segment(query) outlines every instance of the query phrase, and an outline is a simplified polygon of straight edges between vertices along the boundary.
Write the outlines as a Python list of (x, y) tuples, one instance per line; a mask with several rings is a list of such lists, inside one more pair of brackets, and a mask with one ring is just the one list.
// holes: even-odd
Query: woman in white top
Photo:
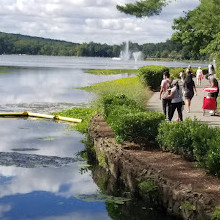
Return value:
[(171, 111), (169, 117), (169, 121), (171, 121), (173, 117), (175, 111), (177, 108), (178, 116), (180, 121), (183, 121), (182, 108), (182, 101), (183, 103), (182, 95), (182, 91), (180, 87), (179, 88), (178, 80), (173, 80), (172, 85), (173, 85), (173, 89), (172, 87), (171, 92), (169, 96), (167, 97), (171, 98)]
[(197, 84), (197, 86), (201, 85), (201, 81), (203, 78), (203, 72), (201, 68), (202, 67), (198, 67), (196, 74)]

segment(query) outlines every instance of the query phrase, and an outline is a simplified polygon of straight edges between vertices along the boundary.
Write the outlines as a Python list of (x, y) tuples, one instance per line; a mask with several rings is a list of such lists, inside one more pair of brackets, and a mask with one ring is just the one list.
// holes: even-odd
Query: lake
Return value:
[[(103, 176), (94, 168), (88, 166), (86, 158), (82, 157), (85, 147), (82, 141), (85, 137), (78, 132), (68, 130), (68, 125), (48, 120), (24, 118), (11, 119), (0, 118), (1, 143), (0, 148), (0, 219), (5, 220), (28, 220), (32, 219), (41, 220), (65, 220), (74, 219), (78, 220), (132, 219), (167, 220), (176, 219), (158, 212), (151, 207), (141, 205), (134, 201), (128, 201), (119, 204), (109, 195), (102, 195), (106, 193), (98, 182), (102, 182)], [(98, 76), (85, 73), (85, 69), (138, 68), (145, 65), (163, 65), (172, 67), (179, 66), (185, 67), (189, 64), (174, 62), (120, 61), (107, 58), (58, 57), (15, 55), (1, 55), (0, 60), (0, 66), (4, 66), (8, 72), (0, 74), (0, 111), (29, 111), (43, 113), (48, 113), (78, 106), (87, 106), (95, 95), (76, 88), (99, 82), (131, 76), (129, 74), (123, 74), (107, 76)], [(123, 198), (115, 198), (118, 200)]]

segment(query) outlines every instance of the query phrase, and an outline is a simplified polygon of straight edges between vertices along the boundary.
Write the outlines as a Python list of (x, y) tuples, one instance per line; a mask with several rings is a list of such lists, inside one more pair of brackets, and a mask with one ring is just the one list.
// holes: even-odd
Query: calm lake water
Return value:
[[(85, 147), (81, 140), (85, 139), (83, 135), (75, 131), (69, 131), (66, 124), (47, 120), (19, 119), (12, 119), (0, 118), (0, 202), (0, 219), (5, 220), (68, 220), (72, 219), (81, 220), (131, 219), (142, 220), (168, 220), (175, 219), (157, 212), (151, 208), (138, 205), (132, 201), (126, 202), (123, 206), (109, 200), (109, 199), (94, 181), (94, 175), (100, 179), (99, 174), (87, 166), (87, 162), (80, 156)], [(146, 65), (163, 65), (172, 67), (177, 66), (187, 67), (186, 63), (161, 62), (131, 61), (121, 61), (104, 58), (49, 57), (45, 56), (30, 56), (2, 55), (0, 59), (0, 66), (10, 66), (7, 73), (0, 73), (0, 111), (30, 111), (34, 112), (47, 113), (76, 106), (86, 106), (95, 96), (75, 87), (87, 86), (96, 83), (131, 76), (128, 74), (105, 76), (91, 75), (83, 72), (88, 69), (137, 68)]]

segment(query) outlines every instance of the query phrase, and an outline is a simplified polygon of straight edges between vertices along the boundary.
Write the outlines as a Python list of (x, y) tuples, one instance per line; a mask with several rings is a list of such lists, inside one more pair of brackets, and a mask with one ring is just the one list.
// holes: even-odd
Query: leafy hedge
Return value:
[[(186, 68), (182, 68), (178, 67), (179, 68), (170, 68), (170, 76), (173, 80), (174, 79), (180, 78), (179, 74), (183, 69), (186, 73)], [(197, 76), (196, 75), (197, 68), (192, 68), (193, 76)], [(208, 68), (200, 68), (204, 71), (203, 72), (204, 75), (208, 73)]]
[(103, 102), (104, 114), (108, 123), (114, 131), (116, 138), (119, 142), (130, 141), (141, 144), (151, 143), (155, 143), (155, 139), (158, 133), (158, 127), (161, 122), (166, 117), (162, 113), (154, 112), (150, 112), (145, 110), (137, 105), (134, 101), (129, 99), (123, 95), (117, 95), (111, 96), (104, 97)]
[(145, 66), (139, 69), (139, 75), (138, 75), (142, 83), (144, 83), (144, 85), (148, 85), (151, 89), (152, 90), (158, 90), (158, 89), (160, 86), (161, 81), (163, 78), (163, 74), (165, 71), (169, 71), (169, 68), (164, 66)]
[(220, 78), (220, 56), (219, 54), (216, 60), (216, 74), (217, 78)]
[(187, 158), (195, 161), (201, 166), (207, 169), (215, 175), (220, 176), (220, 129), (218, 128), (210, 127), (206, 124), (201, 123), (195, 119), (193, 120), (187, 118), (186, 120), (180, 123), (176, 122), (170, 123), (164, 122), (159, 125), (159, 129), (157, 139), (160, 147), (164, 150), (166, 150), (182, 155)]

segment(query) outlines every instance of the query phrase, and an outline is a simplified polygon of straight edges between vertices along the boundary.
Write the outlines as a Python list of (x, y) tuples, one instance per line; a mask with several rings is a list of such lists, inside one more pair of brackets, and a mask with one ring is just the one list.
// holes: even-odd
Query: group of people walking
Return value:
[(171, 121), (173, 117), (175, 110), (177, 109), (180, 121), (184, 120), (183, 119), (182, 112), (182, 101), (183, 103), (182, 95), (182, 91), (178, 83), (178, 80), (173, 80), (171, 83), (169, 71), (168, 73), (168, 71), (164, 73), (164, 78), (161, 83), (160, 98), (161, 100), (162, 98), (162, 105), (164, 114), (167, 116), (167, 120)]
[[(182, 83), (183, 92), (179, 84), (178, 80), (173, 80), (173, 82), (170, 78), (170, 75), (168, 71), (163, 73), (163, 79), (161, 83), (160, 95), (160, 99), (162, 99), (162, 104), (163, 112), (166, 116), (166, 120), (171, 121), (174, 115), (174, 113), (177, 109), (178, 115), (178, 116), (177, 120), (182, 121), (183, 119), (183, 113), (182, 115), (183, 105), (187, 106), (186, 107), (186, 112), (190, 114), (191, 106), (191, 101), (195, 94), (196, 95), (197, 95), (197, 91), (194, 80), (193, 79), (192, 70), (191, 66), (188, 66), (185, 73), (184, 70), (180, 73), (180, 76)], [(213, 87), (217, 87), (218, 89), (218, 82), (214, 74), (215, 74), (214, 67), (213, 65), (209, 65), (209, 73), (207, 74), (207, 78), (209, 81), (211, 86)], [(201, 82), (204, 77), (201, 67), (198, 67), (197, 71), (196, 72), (196, 82), (197, 86), (201, 86)], [(219, 88), (216, 94), (213, 94), (215, 95), (217, 99)], [(185, 99), (185, 103), (183, 99), (183, 98), (183, 94), (184, 94)]]

